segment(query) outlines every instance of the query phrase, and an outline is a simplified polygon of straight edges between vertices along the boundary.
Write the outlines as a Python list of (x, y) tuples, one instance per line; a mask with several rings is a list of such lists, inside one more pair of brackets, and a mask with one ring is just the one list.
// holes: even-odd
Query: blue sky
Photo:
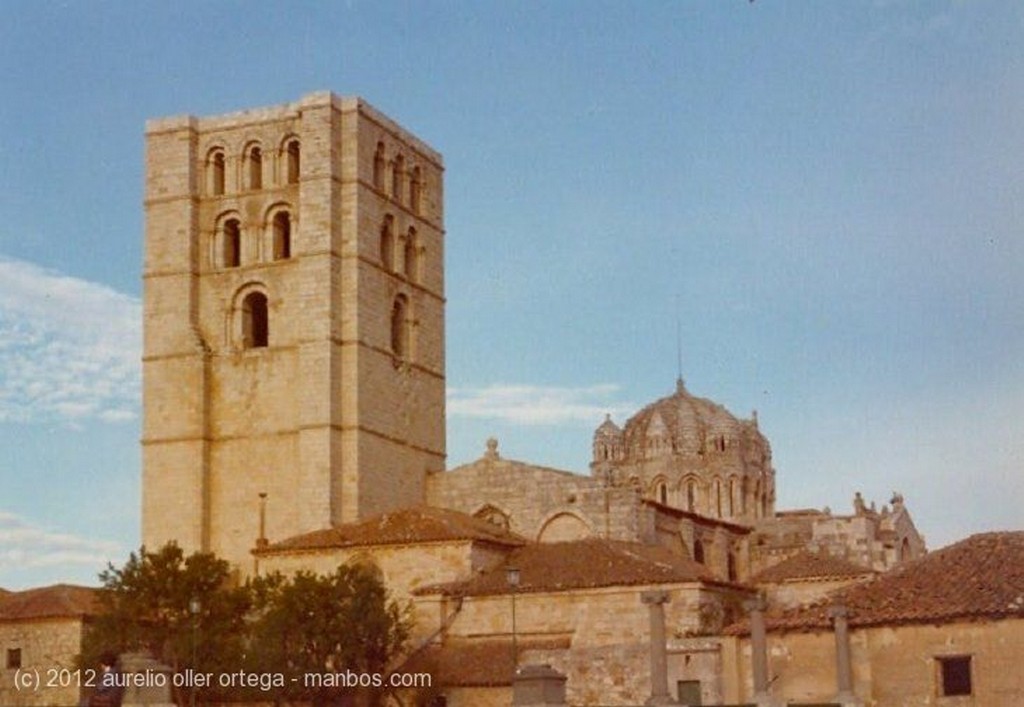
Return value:
[(672, 392), (677, 371), (677, 320), (686, 385), (746, 418), (754, 408), (773, 446), (780, 507), (849, 507), (855, 490), (881, 503), (900, 490), (932, 548), (981, 530), (1020, 528), (1024, 489), (1024, 6), (1016, 2), (883, 0), (848, 3), (715, 0), (704, 2), (351, 2), (344, 3), (190, 2), (9, 2), (0, 32), (0, 490), (0, 587), (16, 588), (58, 581), (93, 582), (108, 558), (120, 564), (139, 540), (139, 379), (143, 126), (146, 118), (185, 113), (205, 115), (292, 101), (317, 89), (362, 96), (442, 152), (446, 162), (448, 443), (450, 466), (474, 459), (494, 434), (506, 456), (586, 473), (592, 431), (608, 411), (620, 422), (642, 405)]

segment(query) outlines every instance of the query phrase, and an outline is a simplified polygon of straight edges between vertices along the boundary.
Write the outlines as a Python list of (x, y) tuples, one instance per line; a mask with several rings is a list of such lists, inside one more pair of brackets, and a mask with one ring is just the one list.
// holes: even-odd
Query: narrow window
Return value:
[(714, 482), (714, 491), (715, 501), (716, 517), (722, 517), (722, 492), (721, 483), (717, 478)]
[(268, 346), (269, 334), (268, 309), (267, 297), (262, 293), (253, 291), (244, 298), (242, 306), (242, 339), (244, 348), (260, 348)]
[(254, 146), (249, 150), (248, 161), (248, 168), (249, 188), (255, 190), (262, 188), (262, 154), (261, 150), (258, 146)]
[(210, 182), (210, 187), (212, 195), (223, 195), (225, 191), (225, 157), (223, 152), (217, 151), (212, 156), (210, 164), (211, 175)]
[(395, 250), (393, 228), (393, 219), (389, 214), (385, 219), (381, 229), (380, 246), (380, 256), (382, 265), (388, 272), (394, 272), (394, 252)]
[(287, 259), (291, 257), (291, 222), (289, 213), (284, 210), (275, 214), (272, 221), (273, 231), (273, 256), (275, 260)]
[(223, 230), (223, 261), (224, 267), (238, 267), (240, 263), (241, 237), (240, 225), (238, 220), (234, 219), (230, 219), (224, 223)]
[(747, 496), (749, 491), (748, 486), (748, 481), (745, 477), (741, 479), (740, 490), (740, 514), (745, 516), (747, 507)]
[(729, 517), (733, 517), (735, 514), (735, 499), (737, 488), (736, 480), (733, 478), (729, 480), (728, 513)]
[(667, 505), (667, 486), (663, 483), (658, 484), (658, 499), (661, 504)]
[(938, 657), (941, 696), (959, 696), (972, 694), (971, 663), (971, 656)]
[(7, 649), (6, 658), (6, 665), (7, 669), (20, 669), (22, 666), (22, 654), (20, 648), (12, 648)]
[(300, 145), (298, 140), (292, 140), (287, 143), (286, 152), (286, 182), (292, 184), (299, 182), (300, 168)]
[(411, 172), (410, 189), (410, 207), (415, 214), (421, 214), (421, 203), (422, 181), (420, 166), (415, 166)]
[(737, 566), (735, 554), (729, 551), (727, 559), (727, 574), (729, 581), (737, 581), (738, 577), (737, 572)]
[(404, 250), (404, 275), (411, 281), (416, 281), (417, 265), (417, 245), (416, 241), (417, 237), (416, 232), (414, 228), (410, 228), (407, 235)]
[(697, 562), (703, 564), (705, 561), (704, 547), (702, 541), (699, 539), (695, 539), (693, 546), (693, 559)]
[(394, 161), (392, 171), (392, 177), (391, 194), (393, 199), (401, 203), (403, 197), (402, 188), (404, 176), (405, 163), (403, 155), (398, 155)]
[(374, 157), (373, 170), (373, 186), (379, 191), (383, 191), (385, 186), (384, 182), (385, 178), (385, 148), (383, 142), (378, 142)]
[(695, 500), (696, 490), (694, 481), (691, 480), (687, 482), (686, 488), (687, 510), (693, 512), (696, 505)]
[(400, 295), (395, 299), (391, 315), (391, 345), (392, 351), (396, 357), (403, 358), (408, 355), (409, 334), (408, 330), (409, 328), (407, 310), (407, 301), (404, 296)]

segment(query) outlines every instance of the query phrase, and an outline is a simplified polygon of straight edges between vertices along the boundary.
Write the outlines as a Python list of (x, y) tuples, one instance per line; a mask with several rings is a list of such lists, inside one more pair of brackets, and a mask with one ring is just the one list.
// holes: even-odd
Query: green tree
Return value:
[[(317, 705), (357, 703), (375, 705), (386, 691), (386, 672), (400, 652), (409, 634), (408, 612), (388, 597), (386, 589), (375, 568), (362, 564), (340, 566), (333, 574), (327, 575), (300, 572), (290, 579), (275, 575), (255, 580), (250, 584), (256, 612), (252, 635), (249, 669), (260, 673), (279, 672), (285, 675), (285, 688), (276, 696), (291, 700), (307, 700)], [(359, 677), (374, 683), (364, 687), (340, 684), (338, 676)]]
[[(120, 570), (111, 564), (99, 575), (103, 586), (99, 592), (100, 614), (86, 627), (80, 663), (92, 666), (104, 652), (145, 652), (179, 672), (189, 668), (216, 673), (237, 668), (243, 660), (246, 632), (246, 617), (252, 604), (247, 588), (232, 585), (229, 563), (207, 553), (195, 553), (188, 556), (175, 544), (169, 543), (153, 553), (142, 546)], [(199, 613), (190, 611), (194, 601)]]

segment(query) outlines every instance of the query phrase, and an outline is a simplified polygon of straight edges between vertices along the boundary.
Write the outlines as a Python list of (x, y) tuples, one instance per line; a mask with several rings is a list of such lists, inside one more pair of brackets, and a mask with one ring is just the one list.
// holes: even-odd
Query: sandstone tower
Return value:
[(143, 541), (152, 548), (174, 539), (187, 551), (206, 549), (246, 568), (261, 530), (261, 505), (265, 505), (265, 536), (275, 540), (423, 501), (426, 474), (444, 469), (445, 411), (443, 240), (443, 164), (439, 154), (362, 100), (318, 92), (291, 104), (208, 118), (174, 117), (147, 122), (144, 293)]

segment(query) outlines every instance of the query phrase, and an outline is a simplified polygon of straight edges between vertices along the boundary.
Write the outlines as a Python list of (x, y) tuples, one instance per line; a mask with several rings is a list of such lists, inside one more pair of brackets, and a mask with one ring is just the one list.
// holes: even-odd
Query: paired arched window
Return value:
[(373, 169), (373, 186), (380, 191), (384, 191), (385, 185), (385, 167), (386, 163), (385, 152), (385, 148), (383, 142), (378, 142), (374, 156)]
[(218, 149), (212, 152), (208, 161), (208, 184), (209, 192), (213, 195), (223, 195), (225, 192), (225, 181), (226, 159), (224, 152)]
[(251, 292), (244, 297), (241, 310), (242, 342), (245, 349), (267, 347), (269, 342), (269, 328), (268, 303), (266, 295), (261, 292)]
[(396, 157), (393, 164), (392, 173), (391, 196), (395, 201), (402, 202), (403, 198), (403, 184), (405, 168), (405, 161), (403, 155), (399, 154)]
[(241, 228), (240, 223), (236, 218), (231, 218), (224, 221), (222, 228), (222, 262), (224, 267), (239, 267), (241, 259)]
[(296, 139), (292, 139), (287, 142), (285, 150), (285, 171), (286, 183), (291, 184), (298, 183), (300, 175), (300, 142)]
[(410, 335), (410, 327), (408, 307), (408, 299), (403, 295), (398, 295), (395, 299), (391, 314), (391, 348), (394, 355), (399, 358), (405, 358), (409, 357)]
[(246, 150), (245, 158), (247, 178), (247, 187), (252, 190), (257, 190), (262, 188), (262, 149), (257, 145), (253, 145)]
[(418, 277), (418, 249), (417, 234), (415, 229), (410, 227), (405, 241), (404, 252), (404, 275), (411, 281), (417, 281)]
[(277, 260), (287, 259), (291, 257), (291, 239), (292, 235), (291, 220), (289, 212), (285, 211), (279, 211), (273, 216), (272, 223), (272, 237), (273, 259)]
[(411, 170), (410, 185), (410, 207), (415, 214), (421, 214), (422, 185), (422, 176), (420, 166), (416, 166)]
[(385, 218), (381, 228), (380, 239), (380, 257), (382, 266), (389, 272), (394, 272), (394, 262), (395, 248), (393, 226), (393, 217), (388, 214)]

